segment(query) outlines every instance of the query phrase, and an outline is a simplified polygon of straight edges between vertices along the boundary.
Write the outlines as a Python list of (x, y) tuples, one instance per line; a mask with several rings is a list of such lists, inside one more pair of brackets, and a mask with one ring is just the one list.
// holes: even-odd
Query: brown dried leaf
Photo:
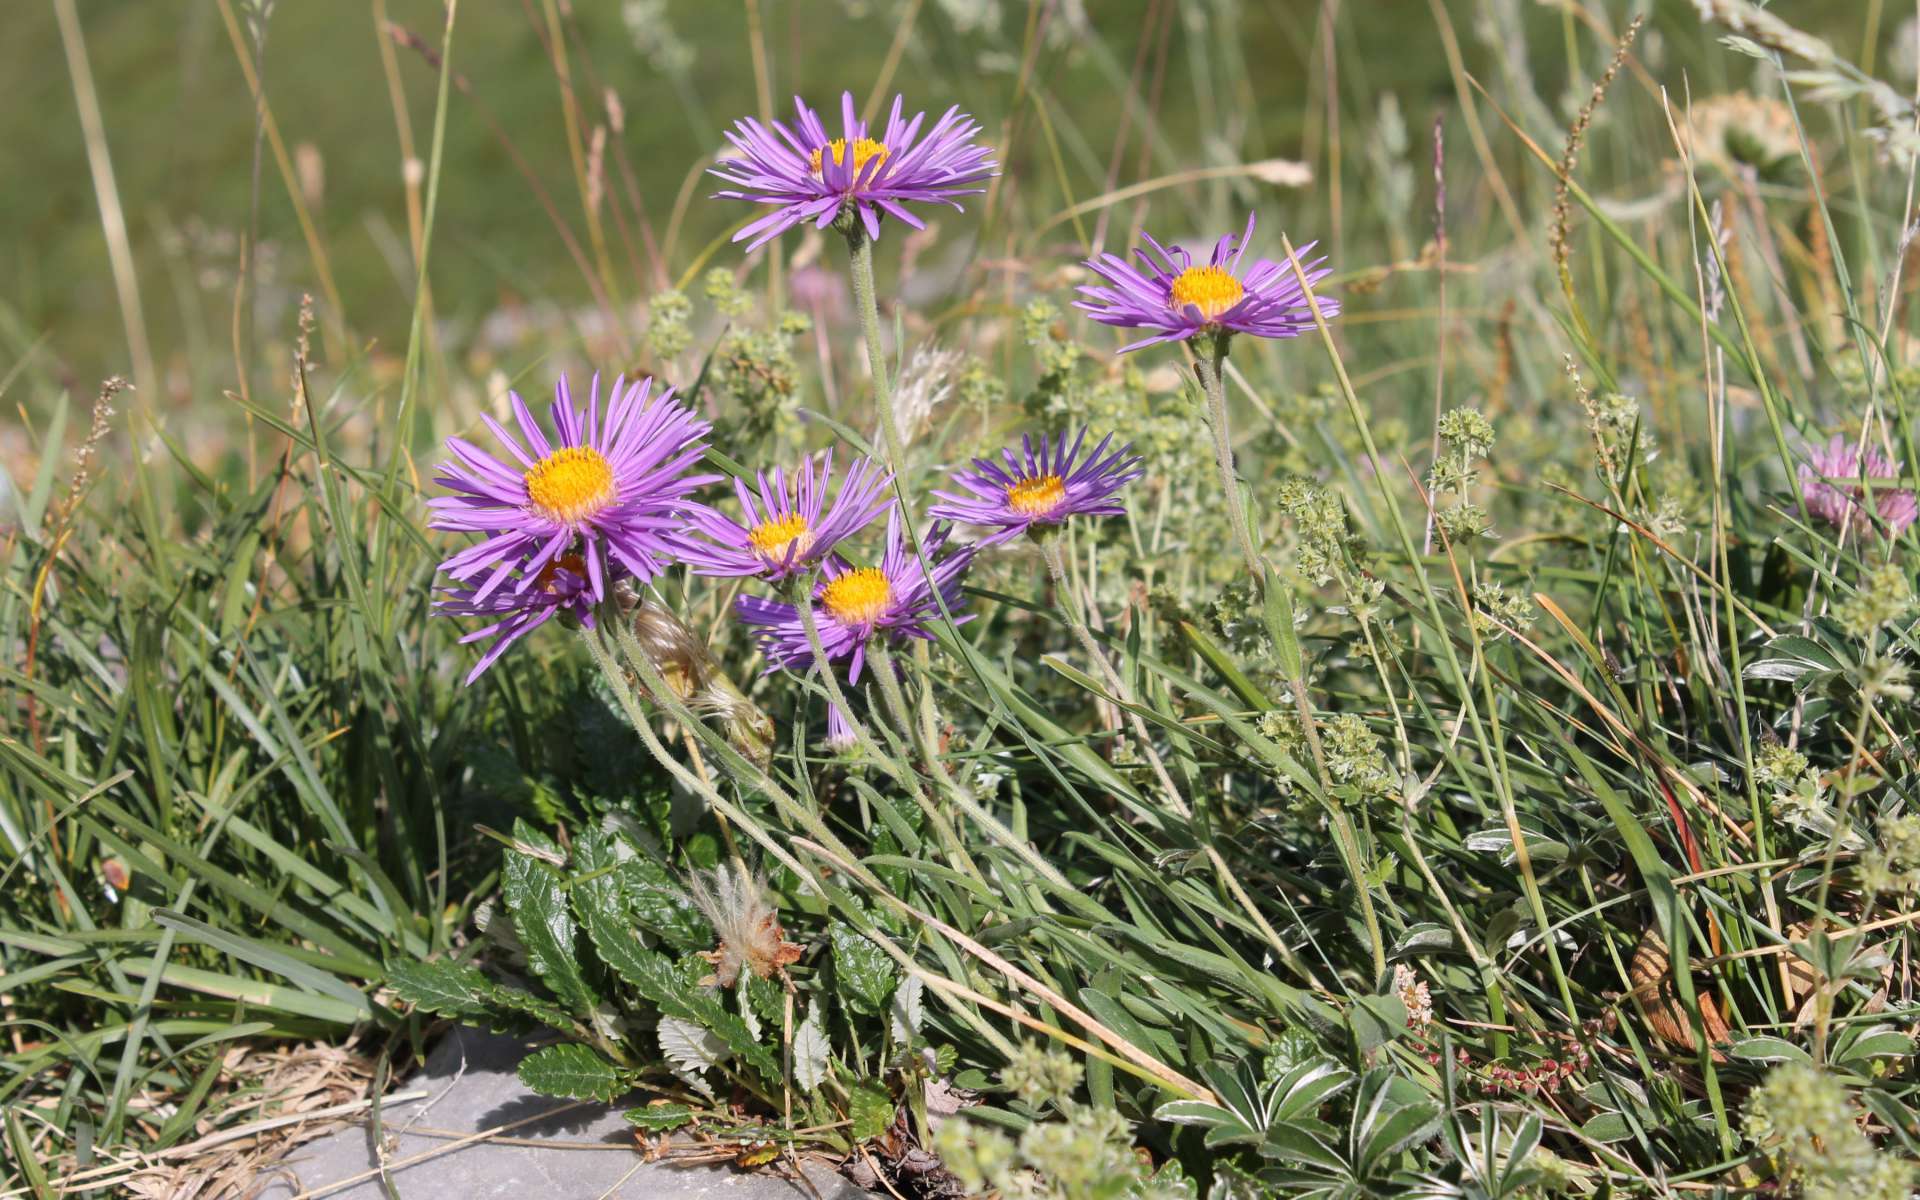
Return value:
[[(1694, 1046), (1691, 1018), (1674, 991), (1671, 960), (1666, 946), (1656, 930), (1649, 928), (1640, 939), (1629, 965), (1631, 995), (1645, 1013), (1649, 1027), (1659, 1042), (1671, 1048), (1690, 1052)], [(1729, 1040), (1729, 1030), (1712, 997), (1703, 990), (1696, 989), (1695, 995), (1709, 1045), (1715, 1048)], [(1724, 1054), (1717, 1048), (1712, 1050), (1714, 1061), (1724, 1061)]]

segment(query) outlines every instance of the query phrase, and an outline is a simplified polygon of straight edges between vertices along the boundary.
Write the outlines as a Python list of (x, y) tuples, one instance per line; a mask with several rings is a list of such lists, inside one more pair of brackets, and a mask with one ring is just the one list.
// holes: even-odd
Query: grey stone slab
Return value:
[[(572, 1107), (572, 1102), (533, 1094), (518, 1081), (514, 1068), (530, 1043), (463, 1027), (444, 1036), (430, 1054), (425, 1069), (408, 1080), (404, 1091), (427, 1091), (427, 1099), (386, 1109), (383, 1120), (394, 1141), (387, 1156), (389, 1164), (450, 1144), (448, 1138), (404, 1132), (409, 1122), (435, 1130), (476, 1132), (544, 1113), (554, 1114), (517, 1127), (506, 1136), (568, 1145), (525, 1146), (477, 1142), (414, 1165), (388, 1171), (401, 1200), (653, 1200), (810, 1200), (812, 1194), (798, 1184), (771, 1175), (743, 1173), (726, 1166), (674, 1166), (667, 1162), (643, 1163), (619, 1106)], [(296, 1148), (260, 1194), (258, 1200), (283, 1200), (358, 1176), (377, 1166), (366, 1127), (353, 1124)], [(824, 1200), (855, 1200), (868, 1195), (822, 1165), (808, 1169), (810, 1182)], [(387, 1200), (379, 1180), (371, 1178), (326, 1194), (329, 1200)], [(594, 1143), (594, 1149), (576, 1149), (577, 1143)]]

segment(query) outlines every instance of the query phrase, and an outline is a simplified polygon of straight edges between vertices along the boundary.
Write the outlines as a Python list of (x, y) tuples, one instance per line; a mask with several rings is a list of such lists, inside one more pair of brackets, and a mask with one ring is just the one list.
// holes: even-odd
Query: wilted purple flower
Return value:
[(593, 627), (593, 603), (585, 562), (580, 554), (568, 553), (551, 562), (513, 588), (501, 588), (484, 597), (478, 597), (475, 588), (462, 586), (444, 590), (434, 606), (437, 612), (449, 616), (494, 618), (489, 624), (459, 638), (460, 645), (493, 638), (493, 642), (464, 680), (469, 686), (492, 665), (512, 643), (559, 615), (571, 616), (589, 628)]
[(509, 466), (459, 437), (446, 440), (453, 456), (434, 480), (456, 494), (429, 500), (434, 528), (485, 534), (487, 538), (448, 558), (439, 569), (460, 582), (474, 582), (470, 601), (483, 604), (505, 585), (518, 595), (536, 587), (546, 565), (571, 552), (580, 554), (593, 601), (603, 600), (615, 565), (644, 582), (659, 573), (673, 557), (674, 531), (684, 526), (690, 492), (720, 476), (685, 474), (706, 450), (702, 439), (710, 426), (672, 399), (672, 389), (650, 396), (652, 380), (614, 382), (603, 420), (596, 374), (584, 414), (574, 406), (566, 378), (560, 379), (550, 414), (557, 437), (551, 443), (517, 393), (510, 399), (525, 445), (489, 416), (481, 418), (519, 465)]
[(1008, 447), (1001, 451), (1005, 469), (986, 458), (974, 458), (971, 469), (957, 471), (950, 477), (965, 493), (937, 491), (933, 495), (949, 502), (929, 508), (929, 517), (997, 528), (978, 544), (988, 546), (1005, 542), (1037, 525), (1057, 525), (1076, 515), (1121, 515), (1126, 509), (1112, 498), (1122, 487), (1141, 476), (1140, 457), (1129, 455), (1131, 444), (1106, 454), (1113, 435), (1109, 434), (1076, 466), (1087, 431), (1083, 428), (1069, 446), (1067, 432), (1052, 440), (1042, 434), (1037, 453), (1031, 437), (1023, 437), (1021, 457)]
[[(1085, 298), (1074, 303), (1096, 322), (1119, 327), (1151, 330), (1154, 335), (1123, 347), (1120, 354), (1166, 341), (1182, 341), (1208, 332), (1243, 333), (1270, 338), (1292, 338), (1313, 327), (1313, 313), (1289, 263), (1258, 259), (1243, 269), (1244, 256), (1251, 242), (1256, 219), (1251, 215), (1239, 240), (1228, 234), (1217, 240), (1208, 263), (1196, 265), (1188, 252), (1177, 245), (1170, 250), (1143, 233), (1152, 251), (1138, 250), (1139, 270), (1117, 255), (1103, 254), (1084, 264), (1106, 283), (1077, 288)], [(1317, 283), (1330, 273), (1322, 258), (1302, 263), (1309, 283)], [(1331, 318), (1340, 312), (1339, 300), (1316, 296), (1321, 316)], [(1315, 245), (1309, 242), (1298, 251), (1301, 257)]]
[(868, 238), (877, 238), (882, 214), (890, 214), (916, 229), (924, 226), (904, 205), (909, 202), (960, 205), (954, 197), (984, 191), (979, 185), (997, 171), (991, 148), (973, 143), (981, 127), (952, 107), (921, 136), (925, 113), (902, 120), (902, 99), (896, 96), (881, 138), (868, 137), (868, 127), (857, 115), (850, 91), (842, 97), (842, 137), (829, 137), (817, 113), (795, 96), (795, 126), (744, 118), (725, 136), (740, 153), (709, 169), (730, 187), (715, 196), (774, 206), (774, 210), (735, 233), (733, 241), (751, 239), (750, 250), (807, 220), (824, 229), (849, 209), (864, 225)]
[(849, 754), (858, 744), (858, 739), (852, 724), (846, 715), (837, 704), (829, 700), (827, 704), (828, 713), (827, 732), (824, 744), (827, 750), (838, 755)]
[(832, 479), (832, 453), (828, 450), (816, 476), (814, 458), (806, 459), (792, 487), (782, 468), (756, 474), (757, 490), (738, 478), (733, 483), (745, 521), (737, 521), (704, 506), (689, 512), (691, 528), (708, 540), (683, 539), (678, 557), (694, 565), (697, 573), (716, 576), (759, 576), (775, 581), (824, 560), (838, 542), (861, 529), (885, 511), (891, 501), (885, 493), (892, 478), (864, 457), (854, 459), (830, 505), (827, 499)]
[[(904, 543), (898, 511), (890, 514), (885, 554), (878, 566), (855, 566), (838, 559), (827, 562), (824, 579), (814, 589), (815, 620), (825, 655), (831, 661), (850, 657), (849, 680), (858, 683), (868, 644), (876, 637), (931, 639), (927, 625), (938, 617), (942, 602), (949, 613), (959, 608), (961, 578), (971, 562), (972, 551), (965, 548), (937, 558), (946, 540), (946, 529), (937, 526), (928, 536), (924, 547), (938, 599), (912, 547)], [(753, 627), (770, 669), (807, 667), (814, 660), (799, 611), (794, 605), (745, 594), (736, 601), (736, 616)], [(971, 619), (960, 615), (955, 623)]]
[(1798, 477), (1808, 511), (1844, 532), (1850, 525), (1869, 527), (1861, 501), (1866, 493), (1858, 483), (1846, 484), (1864, 478), (1876, 481), (1872, 492), (1875, 510), (1896, 538), (1913, 524), (1920, 511), (1913, 490), (1891, 486), (1901, 473), (1902, 463), (1890, 460), (1876, 447), (1868, 445), (1863, 456), (1852, 439), (1837, 434), (1823, 447), (1808, 446), (1808, 461), (1798, 467)]

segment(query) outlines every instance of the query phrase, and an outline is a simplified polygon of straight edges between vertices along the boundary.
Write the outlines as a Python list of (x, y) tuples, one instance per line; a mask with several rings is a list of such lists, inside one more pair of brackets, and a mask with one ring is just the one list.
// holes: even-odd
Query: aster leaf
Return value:
[(892, 961), (878, 945), (844, 922), (836, 922), (830, 930), (834, 969), (839, 992), (852, 1008), (866, 1015), (877, 1016), (884, 1012), (898, 982), (898, 973)]
[(627, 1122), (642, 1130), (655, 1133), (666, 1132), (683, 1127), (693, 1121), (694, 1111), (689, 1105), (674, 1103), (658, 1103), (626, 1110), (622, 1115)]
[(829, 1076), (830, 1044), (824, 1026), (825, 1006), (816, 1001), (810, 1008), (806, 1018), (795, 1032), (792, 1047), (794, 1080), (804, 1091), (810, 1094), (818, 1090)]
[(697, 985), (686, 971), (666, 955), (631, 944), (629, 951), (605, 960), (608, 967), (658, 1009), (663, 1018), (691, 1022), (715, 1033), (732, 1050), (769, 1078), (777, 1078), (781, 1072), (775, 1054), (755, 1037), (740, 1016), (727, 1010), (716, 993)]
[[(580, 877), (572, 886), (575, 908), (603, 956), (608, 952), (587, 916), (589, 908), (602, 918), (602, 926), (637, 926), (679, 950), (697, 949), (711, 942), (710, 928), (663, 865), (647, 855), (622, 831), (599, 828), (583, 832), (575, 846), (573, 862)], [(626, 940), (636, 940), (629, 931)]]
[(576, 1025), (565, 1011), (528, 991), (504, 985), (486, 977), (476, 966), (445, 961), (404, 960), (388, 965), (386, 980), (401, 999), (422, 1011), (488, 1025), (498, 1031), (524, 1026), (526, 1017), (563, 1031), (572, 1031)]
[[(580, 969), (576, 939), (577, 929), (558, 870), (532, 855), (518, 851), (507, 851), (502, 872), (502, 893), (513, 919), (516, 931), (526, 948), (530, 966), (571, 1012), (590, 1012), (598, 1001)], [(515, 836), (534, 845), (552, 844), (523, 820), (516, 823)]]
[(477, 967), (444, 961), (401, 960), (388, 966), (386, 980), (399, 998), (419, 1010), (446, 1016), (471, 1019), (490, 1016), (494, 1010), (487, 1001), (492, 985)]
[(883, 1085), (871, 1081), (865, 1081), (855, 1086), (850, 1093), (849, 1112), (852, 1136), (856, 1142), (865, 1142), (881, 1135), (893, 1121), (895, 1111), (891, 1097)]
[(527, 1087), (543, 1095), (610, 1102), (626, 1091), (626, 1083), (620, 1071), (590, 1048), (578, 1043), (563, 1043), (537, 1050), (520, 1061), (516, 1074)]
[(732, 1058), (732, 1054), (725, 1041), (712, 1031), (695, 1022), (673, 1017), (662, 1017), (656, 1031), (662, 1054), (679, 1072), (697, 1075)]
[(919, 1032), (923, 1019), (923, 1002), (924, 982), (919, 976), (909, 976), (895, 989), (890, 1006), (892, 1032), (895, 1040), (903, 1044), (909, 1043)]

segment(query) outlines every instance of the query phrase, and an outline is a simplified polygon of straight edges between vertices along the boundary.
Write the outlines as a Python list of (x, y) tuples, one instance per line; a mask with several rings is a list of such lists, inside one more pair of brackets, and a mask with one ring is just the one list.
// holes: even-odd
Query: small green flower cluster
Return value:
[(1772, 812), (1787, 823), (1819, 832), (1831, 826), (1831, 809), (1818, 771), (1812, 769), (1806, 755), (1780, 742), (1772, 742), (1762, 746), (1754, 760), (1753, 775), (1756, 786), (1770, 798)]
[[(1269, 428), (1253, 435), (1252, 448), (1278, 472), (1306, 475), (1325, 469), (1327, 443), (1337, 448), (1344, 457), (1359, 464), (1366, 459), (1365, 441), (1356, 425), (1344, 417), (1344, 402), (1336, 385), (1326, 380), (1310, 391), (1282, 393), (1272, 398), (1273, 420)], [(1376, 445), (1389, 460), (1409, 443), (1411, 435), (1407, 422), (1397, 414), (1372, 419), (1372, 429)], [(1293, 431), (1292, 439), (1280, 435), (1279, 430)]]
[(1595, 446), (1596, 471), (1609, 486), (1622, 486), (1629, 453), (1636, 453), (1640, 462), (1650, 461), (1655, 447), (1652, 430), (1643, 424), (1639, 401), (1634, 397), (1618, 392), (1610, 392), (1594, 398), (1582, 386), (1576, 390), (1589, 417), (1589, 430)]
[(1436, 506), (1442, 496), (1454, 497), (1452, 504), (1435, 510), (1434, 521), (1452, 542), (1460, 542), (1482, 537), (1492, 537), (1492, 519), (1485, 509), (1472, 501), (1471, 496), (1480, 479), (1478, 464), (1488, 456), (1496, 440), (1495, 430), (1485, 416), (1474, 409), (1461, 407), (1451, 410), (1440, 418), (1437, 429), (1444, 450), (1435, 460), (1430, 475), (1430, 486)]
[(1473, 617), (1475, 629), (1483, 639), (1496, 640), (1511, 630), (1524, 631), (1533, 624), (1536, 614), (1532, 601), (1520, 590), (1510, 590), (1497, 580), (1482, 578), (1473, 587), (1474, 608)]
[(1920, 888), (1920, 813), (1883, 818), (1878, 826), (1878, 844), (1861, 856), (1859, 874), (1862, 887), (1870, 893), (1908, 895)]
[(1039, 1043), (1026, 1042), (1016, 1049), (1001, 1072), (1001, 1082), (1025, 1103), (1037, 1109), (1049, 1103), (1059, 1106), (1069, 1102), (1082, 1081), (1083, 1069), (1078, 1061), (1065, 1053)]
[(672, 359), (686, 350), (692, 341), (691, 320), (693, 302), (682, 292), (675, 289), (656, 293), (649, 304), (646, 334), (648, 344), (660, 359)]
[(1337, 782), (1335, 792), (1345, 792), (1353, 801), (1365, 802), (1390, 796), (1396, 791), (1397, 783), (1378, 737), (1360, 716), (1340, 713), (1323, 723), (1322, 743), (1328, 774)]
[[(792, 311), (780, 310), (765, 325), (749, 321), (758, 306), (753, 293), (741, 286), (733, 271), (715, 267), (702, 278), (702, 293), (727, 328), (714, 347), (707, 382), (710, 387), (739, 401), (737, 413), (721, 432), (734, 445), (758, 440), (781, 430), (783, 422), (791, 418), (800, 386), (800, 370), (792, 349), (797, 338), (811, 331), (810, 318)], [(659, 292), (650, 300), (646, 330), (647, 345), (660, 360), (670, 360), (685, 352), (694, 342), (694, 302), (682, 291)]]
[(1174, 1163), (1152, 1172), (1132, 1149), (1133, 1129), (1127, 1119), (1113, 1109), (1077, 1104), (1071, 1098), (1083, 1074), (1077, 1060), (1057, 1050), (1028, 1043), (1016, 1051), (1001, 1074), (1001, 1082), (1032, 1107), (1051, 1102), (1065, 1119), (1031, 1123), (1017, 1140), (997, 1129), (959, 1120), (945, 1121), (934, 1135), (934, 1148), (945, 1166), (967, 1187), (970, 1195), (996, 1193), (1007, 1200), (1193, 1200), (1198, 1191)]
[(1869, 567), (1862, 573), (1855, 592), (1835, 605), (1832, 612), (1844, 631), (1852, 637), (1864, 640), (1871, 638), (1878, 629), (1903, 617), (1915, 605), (1912, 586), (1905, 571), (1896, 563), (1888, 562)]
[(1275, 491), (1275, 506), (1293, 524), (1299, 540), (1293, 556), (1294, 567), (1315, 586), (1336, 585), (1351, 599), (1358, 592), (1366, 590), (1372, 582), (1363, 576), (1356, 558), (1365, 544), (1351, 533), (1345, 503), (1338, 494), (1306, 478), (1297, 477), (1284, 480)]
[(1749, 1101), (1744, 1124), (1746, 1136), (1774, 1165), (1784, 1182), (1797, 1186), (1804, 1200), (1906, 1200), (1915, 1182), (1912, 1164), (1877, 1152), (1859, 1124), (1863, 1113), (1839, 1080), (1809, 1065), (1791, 1064), (1776, 1068)]

